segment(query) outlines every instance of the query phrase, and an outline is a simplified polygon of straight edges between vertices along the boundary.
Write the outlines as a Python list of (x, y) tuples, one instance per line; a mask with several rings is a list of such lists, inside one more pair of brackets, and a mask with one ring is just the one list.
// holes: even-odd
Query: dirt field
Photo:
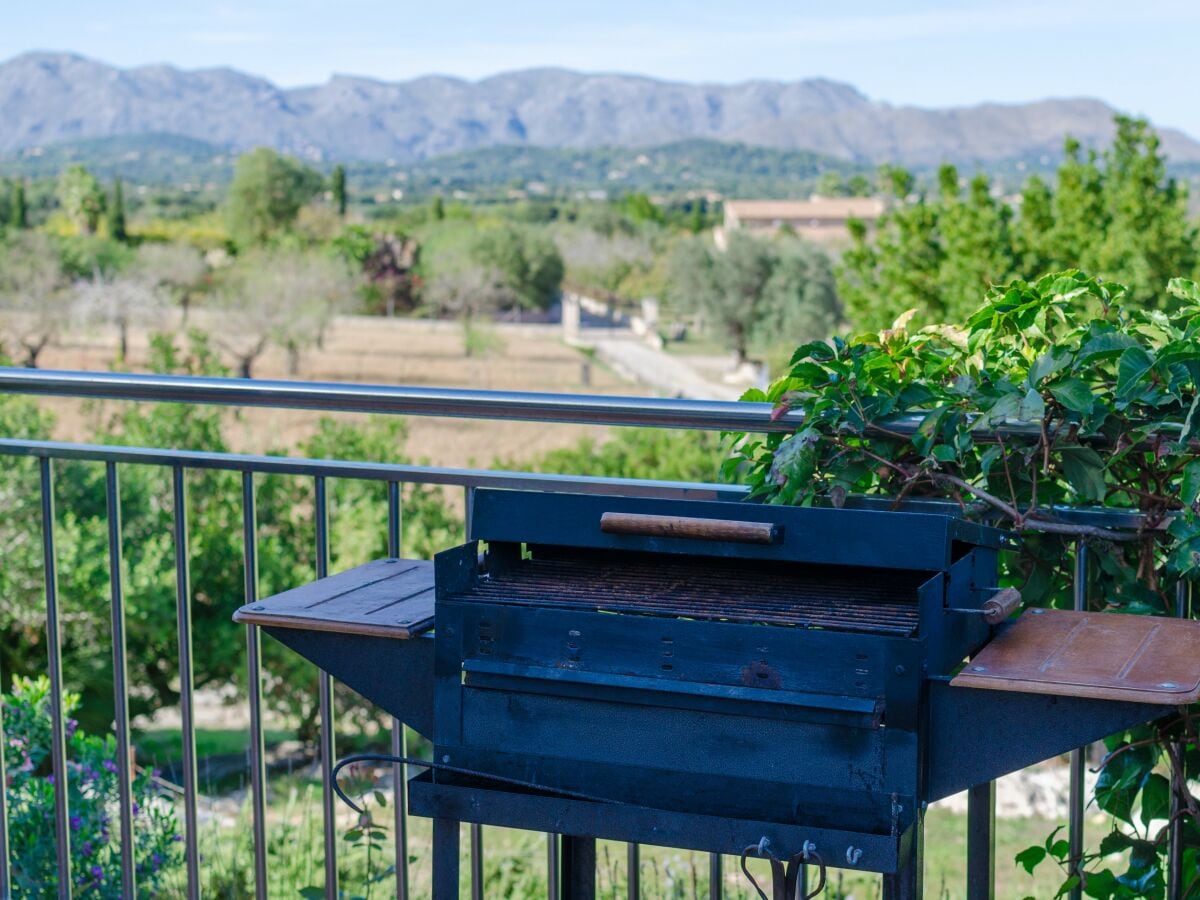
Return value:
[[(503, 325), (495, 329), (504, 346), (485, 359), (464, 356), (461, 331), (455, 323), (349, 317), (337, 320), (323, 348), (303, 354), (296, 379), (417, 386), (617, 394), (645, 393), (597, 362), (590, 365), (591, 386), (583, 386), (584, 356), (561, 341), (556, 328), (549, 326)], [(584, 426), (410, 417), (407, 452), (414, 460), (427, 459), (431, 464), (451, 466), (490, 466), (495, 459), (529, 460), (548, 450), (574, 444), (580, 436), (597, 431)], [(229, 424), (228, 440), (237, 451), (256, 452), (272, 448), (293, 447), (311, 432), (320, 414), (300, 411), (253, 409)], [(108, 370), (116, 354), (116, 334), (95, 333), (69, 336), (61, 345), (46, 349), (40, 362), (42, 368)], [(56, 438), (86, 442), (90, 429), (78, 401), (53, 399), (44, 402), (57, 416)], [(285, 354), (272, 349), (255, 364), (254, 375), (263, 378), (287, 378)], [(136, 371), (144, 369), (148, 339), (143, 332), (132, 335), (129, 364)]]

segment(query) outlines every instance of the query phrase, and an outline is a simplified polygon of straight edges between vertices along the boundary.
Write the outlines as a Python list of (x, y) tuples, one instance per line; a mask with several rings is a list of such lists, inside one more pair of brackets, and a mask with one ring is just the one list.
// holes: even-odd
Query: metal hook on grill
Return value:
[[(741, 852), (740, 863), (742, 871), (762, 900), (813, 900), (824, 890), (826, 883), (826, 865), (811, 841), (805, 841), (803, 849), (792, 856), (786, 865), (769, 851), (769, 841), (764, 835), (757, 845), (748, 846)], [(747, 859), (751, 857), (765, 859), (770, 863), (772, 875), (772, 897), (768, 897), (748, 869)], [(797, 887), (801, 872), (806, 864), (816, 864), (819, 873), (817, 886), (811, 891), (806, 891), (802, 898), (797, 896)]]

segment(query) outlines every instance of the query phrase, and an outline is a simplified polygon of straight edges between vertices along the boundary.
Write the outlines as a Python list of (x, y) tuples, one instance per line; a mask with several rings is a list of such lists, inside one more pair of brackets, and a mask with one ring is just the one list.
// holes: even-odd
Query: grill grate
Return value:
[(708, 559), (699, 565), (655, 557), (647, 559), (612, 558), (568, 559), (543, 558), (523, 560), (514, 570), (481, 579), (477, 586), (460, 596), (498, 603), (535, 606), (555, 606), (663, 616), (773, 624), (846, 631), (909, 636), (916, 632), (918, 621), (917, 588), (928, 576), (916, 573), (849, 572), (835, 569)]

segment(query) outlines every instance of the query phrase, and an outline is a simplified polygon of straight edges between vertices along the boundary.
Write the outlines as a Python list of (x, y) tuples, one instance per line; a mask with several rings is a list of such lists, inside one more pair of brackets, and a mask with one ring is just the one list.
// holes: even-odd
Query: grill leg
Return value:
[(460, 847), (459, 822), (453, 819), (435, 818), (433, 824), (433, 849), (432, 900), (459, 900), (459, 857)]
[(994, 818), (995, 808), (995, 782), (988, 782), (968, 789), (967, 831), (967, 900), (994, 900), (995, 851)]
[(913, 834), (907, 855), (900, 860), (900, 869), (894, 874), (883, 876), (882, 900), (921, 900), (923, 894), (923, 812), (919, 812), (913, 827)]
[(596, 843), (594, 838), (563, 835), (561, 841), (561, 900), (595, 900), (596, 888)]

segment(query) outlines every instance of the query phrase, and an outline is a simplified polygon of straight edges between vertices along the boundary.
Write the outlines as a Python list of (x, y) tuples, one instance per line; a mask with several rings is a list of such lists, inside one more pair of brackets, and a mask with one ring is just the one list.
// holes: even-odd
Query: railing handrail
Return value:
[(49, 370), (0, 367), (0, 392), (97, 399), (147, 401), (310, 410), (599, 425), (766, 432), (791, 432), (803, 419), (799, 412), (771, 421), (772, 404), (762, 402), (710, 401), (607, 395), (504, 391), (339, 383), (85, 371)]

